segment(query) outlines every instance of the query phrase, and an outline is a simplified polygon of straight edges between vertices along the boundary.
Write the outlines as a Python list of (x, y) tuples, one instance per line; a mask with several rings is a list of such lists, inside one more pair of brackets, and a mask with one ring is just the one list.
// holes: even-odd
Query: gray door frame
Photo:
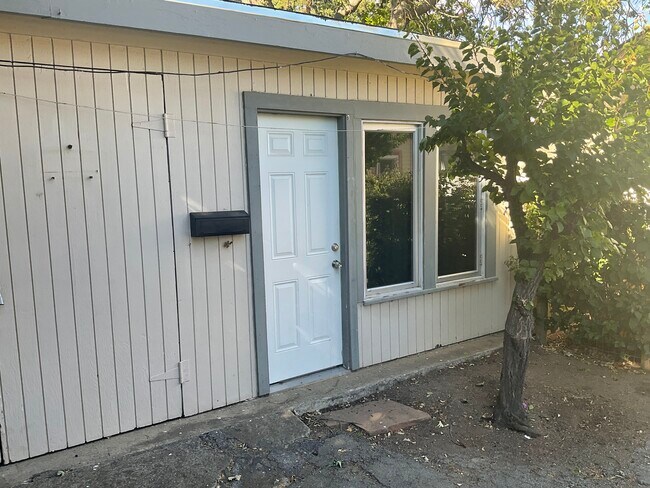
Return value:
[(424, 121), (427, 116), (434, 116), (448, 112), (445, 107), (377, 102), (343, 100), (249, 92), (243, 92), (246, 166), (248, 185), (248, 198), (251, 226), (252, 288), (256, 354), (258, 396), (268, 395), (270, 391), (267, 342), (266, 307), (262, 229), (262, 211), (258, 130), (258, 113), (274, 113), (336, 117), (338, 125), (339, 177), (341, 243), (341, 256), (343, 260), (341, 292), (343, 338), (343, 367), (354, 371), (359, 368), (359, 351), (357, 305), (363, 297), (363, 277), (359, 274), (363, 233), (360, 210), (363, 203), (360, 185), (363, 180), (362, 149), (362, 120), (409, 121)]

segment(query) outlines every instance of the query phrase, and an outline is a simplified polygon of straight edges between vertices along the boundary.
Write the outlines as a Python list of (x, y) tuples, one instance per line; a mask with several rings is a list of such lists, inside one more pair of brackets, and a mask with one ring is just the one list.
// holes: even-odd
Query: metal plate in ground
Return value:
[(335, 421), (346, 424), (354, 424), (371, 435), (376, 435), (381, 433), (392, 432), (409, 427), (420, 421), (427, 420), (431, 418), (429, 414), (400, 403), (389, 400), (380, 400), (371, 402), (364, 403), (340, 410), (328, 412), (323, 415), (323, 419)]

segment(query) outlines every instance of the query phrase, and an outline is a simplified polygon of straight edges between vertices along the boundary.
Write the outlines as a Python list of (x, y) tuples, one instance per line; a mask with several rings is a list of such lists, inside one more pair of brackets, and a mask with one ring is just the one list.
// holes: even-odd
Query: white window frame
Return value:
[[(363, 166), (362, 197), (362, 212), (363, 234), (362, 238), (364, 297), (375, 299), (386, 297), (391, 297), (423, 290), (423, 261), (422, 257), (423, 241), (423, 200), (422, 196), (423, 188), (423, 155), (419, 148), (419, 144), (423, 136), (423, 127), (421, 123), (409, 122), (379, 121), (362, 121), (362, 162)], [(366, 194), (365, 167), (365, 132), (382, 132), (413, 132), (413, 217), (412, 227), (413, 231), (412, 241), (413, 245), (413, 281), (373, 288), (367, 288)]]
[(439, 147), (436, 147), (436, 197), (438, 200), (436, 203), (436, 215), (435, 222), (436, 230), (435, 234), (436, 238), (435, 247), (435, 265), (436, 284), (444, 285), (461, 283), (474, 281), (485, 277), (485, 268), (486, 228), (486, 209), (487, 205), (486, 194), (483, 190), (484, 182), (481, 178), (477, 178), (476, 188), (477, 192), (476, 207), (477, 205), (477, 234), (476, 238), (477, 254), (477, 264), (476, 269), (468, 271), (439, 276), (439, 226), (440, 220), (439, 216), (440, 212), (439, 198), (440, 156)]

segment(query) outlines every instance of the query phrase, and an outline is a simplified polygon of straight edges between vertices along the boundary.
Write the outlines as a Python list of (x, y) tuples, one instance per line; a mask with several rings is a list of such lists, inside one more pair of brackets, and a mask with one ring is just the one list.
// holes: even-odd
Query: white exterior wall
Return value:
[[(180, 382), (149, 380), (179, 366), (179, 334), (176, 299), (173, 241), (165, 138), (162, 133), (132, 128), (132, 123), (149, 119), (147, 114), (162, 112), (164, 101), (160, 77), (95, 75), (86, 73), (2, 67), (0, 71), (0, 111), (3, 120), (0, 139), (0, 288), (5, 304), (0, 307), (0, 393), (4, 418), (2, 430), (3, 461), (14, 461), (182, 416), (183, 410)], [(48, 63), (143, 68), (145, 61), (145, 50), (30, 35), (0, 33), (0, 58)]]
[[(189, 236), (189, 212), (247, 209), (241, 93), (249, 90), (303, 96), (440, 105), (442, 97), (419, 77), (403, 75), (371, 61), (341, 59), (303, 67), (278, 68), (274, 66), (305, 60), (306, 53), (202, 39), (75, 24), (0, 14), (0, 59), (186, 73), (268, 67), (273, 69), (203, 77), (164, 75), (164, 95), (159, 76), (89, 74), (0, 67), (0, 102), (3, 124), (0, 136), (0, 289), (6, 305), (0, 307), (0, 438), (4, 462), (15, 461), (183, 415), (191, 415), (255, 397), (256, 379), (249, 237), (245, 236), (194, 239)], [(365, 366), (502, 329), (511, 290), (511, 280), (503, 263), (509, 252), (507, 221), (501, 218), (498, 227), (497, 281), (359, 308), (360, 363)], [(159, 117), (164, 110), (176, 118), (174, 138), (168, 140), (170, 189), (166, 187), (167, 161), (161, 132), (130, 129), (131, 123)], [(65, 172), (65, 157), (53, 149), (71, 138), (94, 150), (81, 155), (81, 170)], [(141, 379), (173, 369), (180, 358), (189, 362), (191, 380), (181, 387), (172, 381), (143, 383)], [(60, 189), (48, 190), (48, 163), (62, 167)], [(176, 281), (168, 257), (175, 253)], [(56, 120), (58, 125), (44, 129), (45, 120)], [(99, 188), (88, 189), (90, 175)]]

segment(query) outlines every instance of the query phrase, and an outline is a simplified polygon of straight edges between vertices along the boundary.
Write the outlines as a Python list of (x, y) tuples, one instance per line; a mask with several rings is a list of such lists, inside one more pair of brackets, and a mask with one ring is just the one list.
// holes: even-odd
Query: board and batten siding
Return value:
[[(165, 70), (165, 76), (58, 72), (0, 66), (0, 190), (0, 289), (6, 305), (0, 307), (0, 441), (4, 464), (183, 415), (188, 416), (257, 396), (249, 236), (191, 238), (189, 231), (189, 212), (248, 209), (242, 91), (251, 91), (342, 99), (441, 105), (440, 94), (416, 75), (401, 75), (376, 62), (342, 59), (307, 66), (281, 67), (284, 63), (303, 60), (305, 53), (209, 40), (0, 14), (0, 58), (116, 69)], [(502, 266), (495, 282), (359, 308), (360, 363), (365, 366), (502, 329), (511, 287), (508, 271)], [(189, 362), (190, 380), (181, 386), (174, 381), (148, 382), (148, 377), (172, 370), (180, 359)], [(131, 128), (132, 123), (159, 122), (163, 112), (171, 114), (173, 136), (165, 144), (161, 131)], [(509, 254), (507, 221), (499, 223), (498, 266)], [(179, 75), (234, 70), (238, 73), (193, 77)], [(479, 307), (487, 307), (489, 314), (479, 313)], [(70, 152), (63, 147), (73, 139)]]
[[(161, 133), (133, 128), (131, 124), (149, 120), (149, 114), (159, 114), (164, 106), (162, 79), (141, 74), (132, 76), (0, 67), (0, 111), (3, 120), (0, 138), (0, 289), (5, 303), (0, 308), (0, 380), (3, 462), (19, 460), (182, 416), (181, 384), (150, 379), (178, 367), (179, 341), (171, 212), (165, 140)], [(0, 59), (68, 65), (143, 69), (147, 58), (143, 49), (0, 32)]]

